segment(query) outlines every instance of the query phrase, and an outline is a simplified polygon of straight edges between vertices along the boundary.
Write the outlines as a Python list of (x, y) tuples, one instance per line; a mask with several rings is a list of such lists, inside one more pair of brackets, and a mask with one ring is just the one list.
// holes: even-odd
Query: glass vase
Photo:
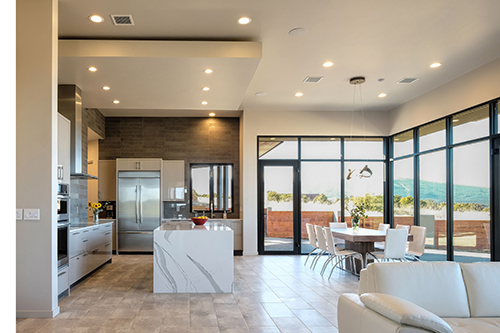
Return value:
[(93, 216), (93, 220), (94, 224), (99, 224), (99, 218), (98, 214), (94, 214)]

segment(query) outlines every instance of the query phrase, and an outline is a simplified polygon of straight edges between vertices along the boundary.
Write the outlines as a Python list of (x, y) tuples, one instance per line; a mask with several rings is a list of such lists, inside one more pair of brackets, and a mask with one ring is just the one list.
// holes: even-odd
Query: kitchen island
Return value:
[(204, 225), (198, 226), (190, 221), (174, 221), (164, 223), (154, 231), (154, 280), (153, 287), (155, 293), (233, 293), (234, 272), (233, 257), (233, 230), (220, 222), (207, 221)]

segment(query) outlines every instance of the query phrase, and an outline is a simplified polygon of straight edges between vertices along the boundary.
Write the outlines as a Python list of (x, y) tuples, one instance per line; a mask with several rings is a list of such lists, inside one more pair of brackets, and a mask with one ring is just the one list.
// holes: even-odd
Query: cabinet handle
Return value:
[(73, 232), (72, 235), (76, 235), (80, 234), (80, 232)]
[(107, 247), (111, 245), (109, 243), (104, 246)]
[(100, 229), (98, 228), (96, 228), (92, 230), (94, 230), (95, 231)]
[(61, 166), (60, 170), (61, 168), (61, 180), (64, 180), (64, 166)]
[(83, 243), (88, 242), (88, 239), (82, 241)]
[(59, 274), (58, 273), (58, 277), (59, 277), (67, 273), (65, 270), (64, 272), (63, 272)]
[(111, 232), (106, 232), (105, 235), (107, 235), (111, 234)]
[(136, 162), (136, 169), (141, 169), (141, 162), (137, 161), (139, 162)]
[(84, 230), (83, 233), (85, 233), (89, 232), (89, 230)]
[(84, 254), (83, 257), (85, 257), (89, 254)]

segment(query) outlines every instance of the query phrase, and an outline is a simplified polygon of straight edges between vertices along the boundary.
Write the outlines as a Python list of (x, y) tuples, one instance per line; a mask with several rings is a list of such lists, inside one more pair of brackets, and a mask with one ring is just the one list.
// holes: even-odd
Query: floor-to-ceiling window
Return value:
[[(491, 256), (490, 252), (491, 234), (490, 194), (492, 180), (490, 155), (491, 157), (490, 141), (497, 137), (497, 110), (498, 102), (482, 105), (395, 135), (391, 139), (393, 156), (392, 160), (394, 201), (394, 225), (399, 224), (414, 214), (413, 224), (426, 227), (426, 250), (421, 260), (443, 260), (450, 259), (463, 262), (480, 261), (489, 261)], [(494, 174), (500, 171), (493, 169)]]

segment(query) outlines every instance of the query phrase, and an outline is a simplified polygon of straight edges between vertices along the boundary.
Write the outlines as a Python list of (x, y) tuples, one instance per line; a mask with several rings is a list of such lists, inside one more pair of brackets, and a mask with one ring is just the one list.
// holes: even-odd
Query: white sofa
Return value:
[(390, 262), (371, 264), (361, 271), (359, 290), (359, 294), (341, 294), (338, 303), (338, 327), (340, 333), (380, 333), (393, 332), (404, 333), (432, 332), (459, 333), (466, 332), (489, 333), (500, 333), (500, 262), (476, 263), (434, 262)]

